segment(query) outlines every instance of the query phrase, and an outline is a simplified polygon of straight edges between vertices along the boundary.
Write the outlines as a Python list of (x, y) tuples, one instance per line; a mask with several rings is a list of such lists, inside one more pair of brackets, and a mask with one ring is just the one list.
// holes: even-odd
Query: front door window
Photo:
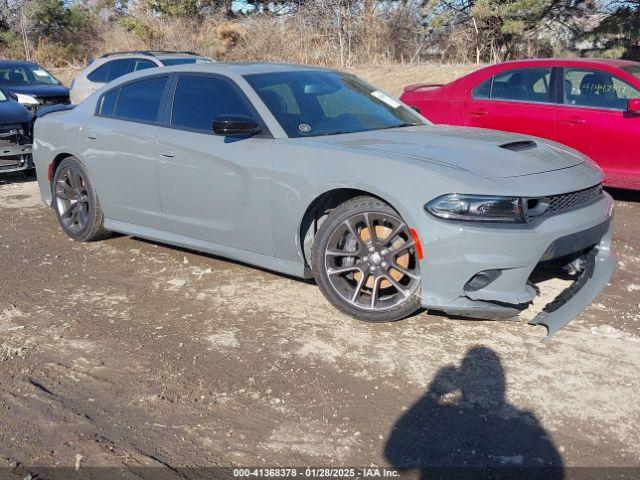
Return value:
[(566, 69), (564, 79), (564, 101), (565, 105), (613, 110), (626, 110), (629, 99), (640, 98), (640, 92), (629, 84), (610, 74), (603, 71), (584, 69)]

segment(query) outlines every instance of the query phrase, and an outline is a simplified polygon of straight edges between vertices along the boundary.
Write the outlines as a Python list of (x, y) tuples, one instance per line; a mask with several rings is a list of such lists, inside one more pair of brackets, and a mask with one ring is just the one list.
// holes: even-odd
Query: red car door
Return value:
[(476, 86), (470, 93), (465, 104), (465, 125), (469, 126), (501, 130), (549, 138), (553, 138), (555, 133), (553, 120), (556, 106), (554, 102), (552, 67), (536, 67), (512, 69), (499, 73)]
[(640, 150), (638, 143), (640, 136), (640, 115), (626, 112), (629, 99), (640, 98), (640, 91), (626, 82), (606, 71), (586, 68), (564, 68), (563, 103), (557, 107), (556, 118), (557, 141), (582, 152), (598, 163), (605, 173), (605, 183), (613, 186), (633, 188), (640, 188)]

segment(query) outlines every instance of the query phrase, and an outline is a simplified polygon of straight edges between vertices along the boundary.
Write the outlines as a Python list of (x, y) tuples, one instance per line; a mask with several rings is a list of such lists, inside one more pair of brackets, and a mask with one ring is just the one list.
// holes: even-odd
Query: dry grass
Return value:
[(447, 83), (476, 70), (476, 69), (481, 68), (474, 64), (458, 65), (450, 65), (444, 64), (433, 63), (416, 65), (400, 64), (370, 65), (357, 66), (347, 69), (353, 73), (368, 81), (375, 86), (395, 96), (400, 96), (404, 86), (414, 83)]
[(84, 66), (73, 66), (75, 67), (53, 68), (48, 68), (49, 71), (61, 81), (64, 85), (69, 86), (74, 77), (83, 70)]
[[(397, 96), (401, 95), (403, 86), (414, 83), (447, 83), (479, 68), (476, 64), (459, 65), (434, 64), (421, 64), (417, 65), (399, 64), (365, 65), (348, 68), (347, 70), (357, 75), (390, 94)], [(84, 67), (79, 66), (64, 68), (51, 68), (51, 72), (65, 84), (69, 85), (71, 81)]]

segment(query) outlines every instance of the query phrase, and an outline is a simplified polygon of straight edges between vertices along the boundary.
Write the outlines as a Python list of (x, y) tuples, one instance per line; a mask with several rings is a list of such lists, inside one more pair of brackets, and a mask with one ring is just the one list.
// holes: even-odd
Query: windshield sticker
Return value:
[(371, 92), (371, 95), (380, 100), (388, 105), (393, 108), (399, 108), (401, 105), (401, 103), (393, 98), (378, 90)]
[(39, 69), (34, 69), (33, 72), (35, 75), (43, 77), (49, 77), (49, 75), (46, 71)]
[(311, 126), (305, 123), (301, 123), (298, 127), (299, 131), (306, 133), (310, 132), (311, 130)]

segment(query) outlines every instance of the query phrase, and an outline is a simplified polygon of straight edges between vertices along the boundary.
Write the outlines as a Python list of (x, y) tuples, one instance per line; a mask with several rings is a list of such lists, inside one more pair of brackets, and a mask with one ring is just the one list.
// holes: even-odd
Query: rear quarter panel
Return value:
[(40, 190), (42, 200), (46, 205), (51, 205), (52, 194), (48, 176), (49, 165), (61, 154), (77, 155), (77, 145), (79, 131), (82, 127), (76, 122), (77, 112), (74, 110), (52, 113), (36, 120), (34, 127), (33, 158), (36, 169), (38, 185)]
[(406, 91), (401, 95), (401, 100), (409, 106), (417, 108), (422, 115), (433, 123), (440, 124), (460, 125), (463, 120), (463, 115), (462, 108), (464, 104), (462, 98), (458, 99), (453, 95), (454, 85), (450, 84), (439, 87), (424, 87), (411, 91)]

